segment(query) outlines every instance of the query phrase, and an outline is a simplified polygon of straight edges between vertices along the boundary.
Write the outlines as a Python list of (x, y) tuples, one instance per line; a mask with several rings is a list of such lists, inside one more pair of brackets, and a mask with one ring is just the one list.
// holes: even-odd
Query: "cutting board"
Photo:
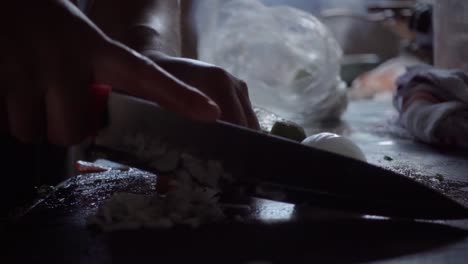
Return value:
[(87, 218), (94, 213), (99, 205), (115, 192), (128, 192), (142, 194), (151, 194), (155, 192), (156, 175), (135, 169), (129, 169), (110, 169), (104, 172), (81, 175), (70, 179), (60, 184), (54, 192), (38, 202), (22, 217), (11, 223), (4, 238), (8, 242), (6, 252), (18, 263), (188, 263), (251, 263), (256, 260), (265, 263), (357, 263), (382, 260), (439, 249), (462, 240), (468, 235), (465, 230), (439, 224), (408, 221), (399, 221), (361, 216), (253, 198), (248, 198), (248, 205), (238, 210), (231, 210), (230, 214), (238, 214), (243, 221), (229, 221), (192, 228), (179, 226), (171, 229), (135, 230), (104, 233), (91, 230), (86, 225)]

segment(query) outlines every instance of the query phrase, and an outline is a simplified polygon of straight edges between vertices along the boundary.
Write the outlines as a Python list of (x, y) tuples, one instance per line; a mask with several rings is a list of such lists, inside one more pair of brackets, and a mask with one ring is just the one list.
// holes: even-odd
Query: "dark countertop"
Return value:
[[(396, 125), (397, 114), (393, 107), (389, 98), (352, 102), (344, 117), (346, 125), (343, 133), (348, 136), (362, 148), (367, 157), (369, 163), (396, 171), (407, 176), (423, 182), (445, 193), (468, 206), (468, 156), (466, 150), (445, 150), (414, 141), (412, 137), (402, 128)], [(392, 157), (391, 161), (385, 159), (385, 156)]]
[[(341, 121), (329, 122), (318, 124), (312, 124), (304, 127), (308, 135), (323, 132), (331, 132), (343, 135), (353, 140), (364, 152), (369, 163), (395, 171), (434, 188), (468, 207), (468, 156), (466, 150), (447, 150), (414, 141), (412, 136), (403, 128), (396, 124), (398, 115), (392, 104), (391, 95), (385, 95), (375, 99), (351, 101), (348, 108)], [(460, 241), (438, 248), (384, 260), (371, 261), (366, 263), (392, 264), (397, 263), (411, 264), (428, 263), (467, 263), (468, 255), (468, 237)], [(441, 221), (437, 223), (447, 226), (453, 226), (468, 230), (468, 220), (466, 221)], [(442, 238), (435, 233), (430, 239), (435, 241)]]
[[(210, 226), (197, 230), (180, 230), (168, 232), (160, 232), (145, 230), (138, 232), (107, 234), (91, 234), (86, 228), (86, 218), (96, 210), (96, 206), (113, 192), (130, 190), (137, 193), (153, 192), (155, 176), (138, 170), (114, 171), (92, 174), (70, 179), (60, 186), (54, 194), (38, 204), (24, 221), (26, 225), (18, 231), (14, 229), (15, 241), (20, 246), (14, 251), (27, 261), (47, 260), (51, 263), (134, 263), (152, 260), (175, 262), (179, 260), (200, 261), (217, 263), (221, 262), (244, 263), (248, 260), (267, 260), (276, 263), (376, 263), (465, 263), (468, 256), (468, 221), (434, 222), (422, 222), (369, 219), (360, 216), (344, 215), (338, 212), (305, 209), (294, 205), (255, 199), (248, 214), (255, 221), (249, 224), (219, 225)], [(342, 133), (355, 141), (364, 151), (370, 163), (394, 170), (429, 185), (466, 205), (468, 186), (468, 163), (461, 153), (442, 151), (423, 144), (415, 143), (404, 131), (393, 124), (396, 114), (388, 100), (353, 101), (341, 122), (306, 127), (308, 134), (326, 131)], [(264, 221), (284, 221), (266, 225)], [(384, 159), (384, 155), (392, 157), (391, 161)], [(442, 181), (436, 174), (444, 175)], [(214, 249), (207, 253), (206, 248)]]
[[(127, 171), (113, 170), (101, 173), (94, 173), (71, 178), (58, 187), (56, 191), (36, 205), (21, 221), (19, 227), (8, 230), (14, 237), (4, 236), (8, 241), (7, 252), (13, 254), (17, 263), (139, 263), (158, 260), (163, 263), (201, 262), (206, 263), (250, 263), (255, 260), (268, 261), (263, 263), (374, 263), (383, 260), (396, 260), (385, 263), (398, 263), (414, 260), (418, 261), (409, 263), (426, 263), (430, 260), (445, 257), (457, 257), (462, 264), (466, 250), (459, 250), (467, 245), (468, 233), (462, 229), (439, 223), (400, 221), (362, 217), (333, 212), (258, 199), (253, 199), (244, 221), (204, 225), (197, 229), (185, 228), (178, 228), (166, 230), (152, 230), (148, 229), (106, 233), (94, 233), (86, 227), (86, 220), (106, 198), (113, 193), (123, 191), (144, 194), (153, 192), (156, 176), (142, 171), (131, 169)], [(14, 245), (10, 251), (8, 245)]]
[[(412, 137), (403, 129), (395, 125), (397, 115), (388, 96), (380, 99), (356, 101), (351, 102), (348, 109), (343, 118), (343, 122), (326, 126), (322, 129), (312, 128), (306, 129), (308, 133), (314, 133), (331, 129), (342, 133), (350, 138), (361, 147), (370, 163), (396, 171), (414, 179), (423, 182), (453, 198), (468, 207), (468, 156), (466, 151), (445, 150), (414, 141)], [(424, 263), (467, 263), (468, 255), (468, 239), (439, 249), (383, 261), (376, 261), (371, 263), (401, 263), (409, 264)], [(458, 221), (454, 222), (441, 222), (449, 225), (458, 226), (468, 230), (468, 221)], [(392, 157), (391, 161), (384, 159), (385, 156)], [(433, 239), (439, 239), (435, 235)]]
[[(322, 132), (331, 132), (345, 136), (353, 140), (364, 152), (369, 163), (392, 170), (433, 187), (468, 206), (468, 154), (466, 150), (450, 150), (442, 149), (422, 143), (414, 141), (412, 136), (403, 128), (397, 124), (397, 113), (392, 104), (391, 95), (384, 95), (375, 99), (351, 101), (341, 121), (318, 123), (303, 126), (308, 136)], [(261, 111), (259, 117), (263, 129), (269, 130), (278, 117), (270, 113)]]

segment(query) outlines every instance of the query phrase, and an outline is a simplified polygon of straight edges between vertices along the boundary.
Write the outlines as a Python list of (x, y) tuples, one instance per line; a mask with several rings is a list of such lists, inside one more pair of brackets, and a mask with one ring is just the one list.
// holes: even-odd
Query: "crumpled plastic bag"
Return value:
[(223, 67), (237, 77), (245, 81), (249, 87), (250, 98), (255, 106), (269, 110), (285, 118), (303, 124), (312, 121), (328, 119), (338, 119), (346, 109), (347, 105), (346, 85), (341, 80), (339, 76), (342, 51), (335, 39), (323, 24), (311, 14), (291, 7), (283, 6), (268, 7), (256, 0), (232, 0), (220, 5), (217, 13), (216, 26), (202, 35), (199, 45), (199, 56), (201, 60)]

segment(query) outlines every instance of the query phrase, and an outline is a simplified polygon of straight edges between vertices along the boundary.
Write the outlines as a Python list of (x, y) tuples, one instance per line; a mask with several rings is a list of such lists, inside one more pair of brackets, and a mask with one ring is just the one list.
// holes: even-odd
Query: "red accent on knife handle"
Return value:
[(91, 84), (89, 88), (90, 96), (90, 136), (95, 137), (100, 129), (104, 127), (107, 119), (107, 109), (108, 99), (109, 95), (112, 90), (111, 86), (103, 84)]

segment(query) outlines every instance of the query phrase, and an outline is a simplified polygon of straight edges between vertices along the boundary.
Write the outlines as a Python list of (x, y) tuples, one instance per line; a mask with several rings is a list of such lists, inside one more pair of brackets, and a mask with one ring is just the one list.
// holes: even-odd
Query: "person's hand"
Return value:
[(260, 128), (257, 118), (252, 108), (248, 93), (248, 88), (244, 82), (236, 78), (223, 69), (210, 64), (195, 60), (183, 58), (177, 58), (168, 56), (156, 51), (148, 50), (150, 51), (142, 51), (142, 54), (151, 59), (164, 69), (177, 78), (191, 86), (195, 87), (208, 96), (221, 108), (221, 120), (259, 130)]
[(106, 36), (73, 5), (65, 0), (38, 0), (36, 1), (8, 1), (3, 4), (0, 19), (0, 28), (4, 37), (0, 43), (0, 48), (3, 53), (0, 59), (0, 79), (2, 86), (0, 90), (0, 129), (6, 130), (21, 141), (28, 142), (47, 138), (52, 143), (66, 145), (76, 143), (94, 131), (89, 131), (89, 124), (93, 114), (90, 109), (90, 93), (88, 87), (93, 82), (106, 84), (132, 95), (153, 101), (168, 109), (198, 120), (213, 121), (219, 117), (219, 109), (215, 103), (199, 91), (176, 79), (147, 58), (114, 41)]

